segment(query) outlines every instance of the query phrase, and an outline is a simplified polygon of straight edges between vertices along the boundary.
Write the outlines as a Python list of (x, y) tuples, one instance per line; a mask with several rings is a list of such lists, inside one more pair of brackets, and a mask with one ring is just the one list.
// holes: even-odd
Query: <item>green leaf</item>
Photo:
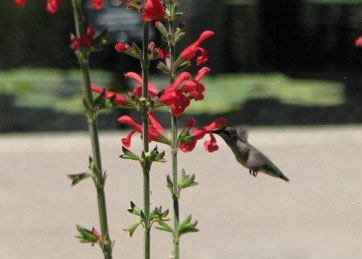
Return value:
[(167, 175), (167, 186), (171, 191), (173, 188), (173, 183), (171, 179), (170, 175)]
[(158, 148), (157, 145), (149, 155), (151, 159), (151, 161), (155, 162), (159, 162), (163, 163), (167, 162), (164, 158), (165, 155), (165, 151), (161, 152), (161, 154), (158, 150)]
[(88, 120), (90, 120), (94, 119), (94, 115), (92, 106), (84, 97), (82, 102), (84, 107), (84, 109), (86, 114), (88, 118)]
[(93, 235), (92, 231), (85, 228), (79, 225), (76, 225), (77, 229), (80, 235), (76, 236), (82, 244), (83, 243), (91, 243), (93, 244), (97, 242), (98, 240), (98, 238), (94, 235)]
[(155, 23), (158, 25), (156, 27), (157, 29), (163, 37), (167, 38), (168, 32), (168, 31), (162, 22), (158, 21), (160, 22)]
[(168, 65), (161, 61), (160, 60), (157, 66), (157, 69), (164, 73), (164, 74), (169, 75), (170, 73), (170, 69)]
[(121, 155), (120, 158), (134, 160), (138, 161), (140, 160), (138, 156), (123, 146), (122, 149), (122, 151), (125, 153)]
[(177, 72), (183, 71), (184, 70), (191, 66), (191, 62), (189, 60), (185, 60), (187, 61), (184, 61), (178, 64), (177, 66), (175, 65), (176, 68), (175, 68)]
[(94, 101), (94, 106), (95, 106), (100, 109), (104, 109), (106, 107), (106, 103), (105, 99), (106, 101), (105, 97), (104, 99), (105, 89), (102, 94), (97, 97)]
[(131, 201), (130, 203), (131, 209), (128, 210), (129, 212), (135, 215), (140, 216), (141, 216), (141, 213), (143, 213), (141, 209), (138, 207)]
[(193, 224), (191, 221), (192, 221), (192, 217), (190, 214), (179, 226), (179, 231), (178, 231), (180, 236), (184, 234), (193, 232), (197, 232), (199, 231), (196, 227), (198, 223), (196, 220)]
[(138, 227), (138, 226), (142, 224), (142, 221), (140, 221), (134, 224), (130, 227), (127, 229), (125, 229), (123, 230), (129, 232), (130, 237), (132, 237), (134, 233)]
[(183, 189), (190, 187), (198, 185), (198, 182), (195, 181), (195, 174), (191, 175), (187, 175), (184, 169), (182, 169), (181, 177), (178, 188)]
[(92, 157), (90, 155), (89, 160), (89, 169), (96, 175), (97, 175), (101, 174), (99, 170), (96, 166), (94, 161)]
[(173, 233), (174, 233), (173, 229), (166, 223), (163, 221), (158, 221), (159, 226), (154, 227), (159, 230), (168, 232)]
[(82, 173), (78, 174), (71, 174), (67, 175), (68, 178), (72, 180), (72, 182), (71, 186), (75, 186), (77, 184), (81, 181), (90, 177), (91, 177), (91, 174), (87, 173)]

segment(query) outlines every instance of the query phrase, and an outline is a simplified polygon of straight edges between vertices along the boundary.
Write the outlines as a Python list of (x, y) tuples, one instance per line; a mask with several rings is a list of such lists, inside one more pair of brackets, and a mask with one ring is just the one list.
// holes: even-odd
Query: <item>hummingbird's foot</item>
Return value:
[(256, 177), (258, 173), (256, 172), (258, 171), (253, 170), (249, 170), (249, 172), (252, 176)]

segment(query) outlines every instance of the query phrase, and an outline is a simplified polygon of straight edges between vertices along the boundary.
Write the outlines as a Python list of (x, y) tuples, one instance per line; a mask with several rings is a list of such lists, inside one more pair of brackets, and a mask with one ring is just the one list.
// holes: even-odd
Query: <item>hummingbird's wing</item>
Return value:
[(250, 146), (249, 154), (248, 158), (246, 162), (246, 167), (249, 169), (254, 170), (258, 170), (262, 169), (265, 165), (269, 163), (270, 161), (267, 157), (254, 147)]
[(235, 128), (238, 138), (242, 141), (245, 142), (247, 142), (248, 135), (247, 131), (245, 127), (241, 125), (237, 126)]
[(290, 181), (275, 164), (256, 148), (251, 146), (248, 158), (246, 163), (246, 167), (251, 170), (256, 171), (260, 171), (265, 173), (271, 176), (280, 178), (286, 181)]

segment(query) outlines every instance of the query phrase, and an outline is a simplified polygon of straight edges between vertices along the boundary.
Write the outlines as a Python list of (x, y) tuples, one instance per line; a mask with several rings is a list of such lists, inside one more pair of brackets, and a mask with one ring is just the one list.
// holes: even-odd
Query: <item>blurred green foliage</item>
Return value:
[[(221, 113), (233, 111), (238, 109), (249, 99), (253, 99), (274, 98), (282, 102), (297, 105), (316, 105), (325, 106), (338, 105), (344, 103), (343, 86), (341, 83), (330, 81), (298, 79), (292, 79), (280, 73), (274, 73), (270, 74), (231, 74), (206, 77), (203, 81), (207, 89), (204, 101), (197, 102), (193, 102), (187, 111), (190, 113)], [(7, 94), (16, 96), (15, 106), (24, 107), (38, 107), (50, 108), (59, 111), (69, 113), (82, 113), (81, 100), (81, 76), (78, 70), (32, 69), (28, 68), (20, 69), (5, 71), (0, 71), (0, 94)], [(112, 74), (107, 72), (97, 70), (93, 70), (91, 74), (93, 82), (99, 86), (106, 87), (111, 83), (112, 78)], [(167, 85), (167, 78), (159, 76), (152, 76), (151, 81), (161, 88)]]

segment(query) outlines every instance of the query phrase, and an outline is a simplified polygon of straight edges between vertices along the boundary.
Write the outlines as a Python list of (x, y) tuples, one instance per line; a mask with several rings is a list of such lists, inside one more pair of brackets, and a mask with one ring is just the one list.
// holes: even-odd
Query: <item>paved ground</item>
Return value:
[[(263, 150), (282, 168), (291, 180), (290, 184), (264, 175), (254, 178), (236, 163), (230, 151), (221, 141), (220, 151), (212, 154), (203, 151), (201, 144), (194, 153), (181, 155), (181, 163), (189, 172), (196, 173), (200, 186), (185, 191), (182, 196), (181, 210), (184, 217), (191, 212), (198, 221), (201, 232), (182, 237), (182, 259), (232, 259), (236, 258), (263, 259), (362, 258), (362, 170), (360, 166), (362, 157), (362, 127), (349, 126), (347, 127), (260, 129), (251, 129), (250, 141)], [(68, 134), (10, 135), (0, 135), (0, 259), (64, 259), (101, 258), (98, 248), (80, 244), (74, 239), (76, 223), (86, 226), (97, 225), (95, 195), (90, 180), (71, 189), (66, 174), (81, 172), (87, 167), (89, 144), (87, 136), (82, 133)], [(126, 212), (130, 199), (141, 204), (141, 174), (135, 163), (118, 159), (120, 152), (120, 133), (103, 133), (102, 138), (104, 165), (108, 172), (107, 198), (110, 217), (111, 235), (116, 241), (114, 258), (142, 258), (142, 233), (138, 231), (131, 240), (122, 229), (131, 224), (134, 218)], [(154, 167), (152, 175), (152, 195), (153, 205), (171, 206), (170, 197), (165, 185), (165, 175), (169, 172), (168, 165)], [(167, 233), (153, 231), (153, 259), (167, 259), (171, 249), (171, 239)], [(135, 146), (139, 146), (140, 142), (135, 142)]]

